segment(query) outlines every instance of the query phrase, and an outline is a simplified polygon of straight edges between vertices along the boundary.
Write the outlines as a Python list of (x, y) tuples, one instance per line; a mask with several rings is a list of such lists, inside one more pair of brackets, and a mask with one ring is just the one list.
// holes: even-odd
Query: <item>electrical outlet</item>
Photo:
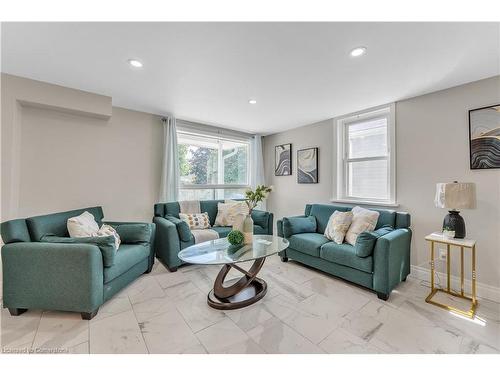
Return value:
[(447, 251), (444, 249), (439, 249), (439, 259), (442, 260), (446, 260), (447, 255)]

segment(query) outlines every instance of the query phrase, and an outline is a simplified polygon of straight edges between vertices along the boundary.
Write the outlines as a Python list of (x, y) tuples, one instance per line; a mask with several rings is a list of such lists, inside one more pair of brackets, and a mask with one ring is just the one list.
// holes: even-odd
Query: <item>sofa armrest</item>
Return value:
[(113, 227), (116, 231), (120, 237), (122, 243), (134, 244), (135, 243), (148, 243), (152, 244), (154, 239), (153, 234), (155, 226), (153, 223), (133, 222), (126, 222), (104, 221), (104, 223)]
[(101, 252), (97, 246), (90, 244), (72, 244), (29, 242), (19, 242), (2, 246), (3, 280), (3, 307), (57, 310), (83, 312), (90, 312), (96, 310), (103, 302), (103, 262)]
[(278, 219), (276, 223), (277, 230), (277, 234), (279, 237), (283, 237), (283, 223), (282, 219)]
[(154, 263), (155, 246), (154, 248), (156, 233), (156, 226), (154, 223), (134, 222), (102, 221), (104, 223), (114, 227), (121, 239), (122, 243), (127, 244), (133, 244), (137, 243), (148, 244), (150, 249), (149, 262), (148, 269), (151, 269)]
[(392, 290), (399, 282), (403, 281), (410, 272), (410, 250), (412, 231), (408, 228), (404, 229), (396, 229), (382, 236), (377, 239), (373, 253), (374, 266), (373, 285), (374, 290), (381, 293), (389, 294)]
[(297, 216), (292, 216), (284, 217), (281, 219), (277, 220), (277, 230), (278, 236), (285, 238), (287, 238), (283, 235), (285, 234), (283, 229), (284, 219), (297, 218), (307, 218), (307, 216), (303, 215), (295, 215)]
[(161, 259), (170, 268), (174, 268), (181, 264), (178, 254), (180, 250), (180, 239), (177, 230), (176, 225), (167, 219), (160, 217), (154, 217), (153, 221), (156, 225), (155, 251), (157, 258)]

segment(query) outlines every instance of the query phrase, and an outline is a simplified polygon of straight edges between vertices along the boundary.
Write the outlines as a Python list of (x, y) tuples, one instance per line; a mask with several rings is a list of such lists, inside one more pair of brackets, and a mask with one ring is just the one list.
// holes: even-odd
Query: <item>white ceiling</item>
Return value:
[[(251, 132), (268, 134), (382, 104), (500, 74), (500, 23), (2, 23), (2, 71), (8, 73), (111, 96), (114, 105), (159, 114), (172, 113), (180, 118)], [(353, 59), (348, 52), (356, 46), (366, 46), (369, 50), (364, 57)], [(143, 70), (134, 70), (125, 62), (130, 58), (137, 58), (145, 64)], [(247, 104), (250, 97), (258, 100), (256, 105)]]

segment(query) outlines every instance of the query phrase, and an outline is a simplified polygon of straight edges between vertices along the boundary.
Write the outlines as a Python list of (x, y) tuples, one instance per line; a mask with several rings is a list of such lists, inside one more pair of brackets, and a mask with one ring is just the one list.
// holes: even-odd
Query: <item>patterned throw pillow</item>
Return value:
[(333, 241), (338, 244), (342, 244), (345, 236), (351, 224), (353, 217), (353, 213), (349, 211), (345, 212), (335, 211), (330, 217), (324, 234), (327, 238)]
[(190, 229), (206, 229), (210, 228), (210, 222), (209, 217), (207, 212), (203, 212), (205, 213), (185, 214), (181, 213), (179, 214), (179, 218), (187, 223)]
[(249, 210), (246, 202), (242, 201), (236, 201), (226, 200), (226, 203), (218, 203), (218, 211), (214, 226), (232, 226), (239, 221), (238, 215), (243, 215), (245, 216), (249, 214)]
[(353, 216), (352, 223), (347, 232), (345, 238), (346, 242), (354, 246), (355, 246), (357, 238), (359, 234), (365, 231), (373, 231), (375, 228), (378, 220), (379, 212), (370, 210), (357, 206), (351, 210)]

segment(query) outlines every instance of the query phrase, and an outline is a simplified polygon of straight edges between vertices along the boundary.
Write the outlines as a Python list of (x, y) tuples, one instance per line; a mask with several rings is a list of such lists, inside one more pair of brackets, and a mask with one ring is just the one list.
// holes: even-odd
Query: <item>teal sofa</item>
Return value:
[[(89, 320), (95, 316), (100, 306), (123, 288), (142, 274), (150, 272), (154, 261), (154, 253), (153, 244), (155, 232), (154, 223), (136, 223), (104, 222), (102, 207), (91, 207), (71, 211), (8, 221), (1, 224), (1, 233), (4, 244), (1, 250), (3, 273), (3, 306), (9, 309), (11, 315), (20, 315), (28, 309), (58, 310), (80, 312), (83, 319)], [(106, 223), (114, 227), (120, 236), (122, 242), (118, 250), (113, 252), (112, 260), (104, 258), (104, 253), (90, 238), (82, 239), (70, 238), (67, 229), (67, 218), (79, 215), (85, 211), (91, 212), (98, 224)], [(103, 241), (110, 238), (113, 245), (112, 237), (102, 237)]]
[[(155, 249), (156, 257), (172, 272), (176, 272), (178, 267), (184, 263), (178, 258), (178, 253), (183, 249), (194, 244), (194, 238), (187, 223), (179, 219), (180, 207), (178, 202), (169, 202), (167, 203), (158, 203), (154, 205), (154, 215), (153, 222), (156, 224), (157, 232), (155, 239)], [(254, 234), (273, 234), (273, 214), (265, 211), (257, 210), (252, 210), (252, 218), (254, 222)], [(217, 205), (225, 200), (205, 200), (200, 202), (200, 206), (201, 212), (207, 212), (209, 216), (211, 228), (218, 232), (220, 238), (226, 237), (232, 229), (231, 227), (213, 227), (218, 212)]]
[[(334, 211), (350, 211), (353, 207), (322, 204), (306, 204), (304, 215), (286, 218), (277, 221), (277, 227), (278, 235), (289, 240), (289, 247), (279, 254), (283, 262), (292, 259), (330, 274), (360, 285), (375, 291), (380, 299), (387, 300), (391, 292), (401, 281), (405, 281), (407, 276), (410, 272), (410, 247), (412, 232), (410, 228), (410, 214), (403, 212), (397, 212), (390, 210), (374, 209), (380, 213), (374, 233), (365, 233), (359, 237), (355, 246), (346, 243), (337, 244), (327, 239), (324, 234), (329, 218)], [(370, 246), (366, 246), (366, 238), (372, 241)]]

